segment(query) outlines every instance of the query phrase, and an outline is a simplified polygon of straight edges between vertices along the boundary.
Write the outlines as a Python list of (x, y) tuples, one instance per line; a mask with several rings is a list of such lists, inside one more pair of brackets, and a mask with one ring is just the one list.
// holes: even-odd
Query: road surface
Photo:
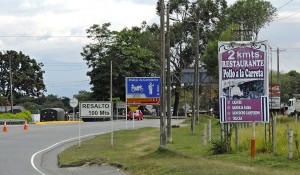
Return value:
[[(24, 130), (22, 125), (7, 125), (7, 132), (2, 132), (2, 127), (0, 134), (0, 175), (17, 175), (21, 174), (40, 175), (47, 175), (56, 174), (52, 163), (56, 164), (55, 160), (52, 160), (51, 156), (47, 156), (47, 152), (56, 148), (62, 148), (69, 143), (73, 144), (79, 141), (78, 137), (80, 132), (81, 140), (82, 140), (87, 136), (92, 137), (90, 136), (111, 132), (113, 127), (114, 130), (127, 129), (137, 128), (150, 126), (159, 127), (160, 119), (154, 119), (150, 120), (136, 121), (133, 124), (132, 121), (118, 120), (113, 122), (109, 121), (103, 122), (85, 122), (62, 124), (52, 124), (36, 125), (32, 124), (28, 125), (28, 130)], [(183, 121), (181, 120), (172, 120), (172, 124), (177, 124)], [(56, 151), (61, 151), (60, 149), (56, 149)]]

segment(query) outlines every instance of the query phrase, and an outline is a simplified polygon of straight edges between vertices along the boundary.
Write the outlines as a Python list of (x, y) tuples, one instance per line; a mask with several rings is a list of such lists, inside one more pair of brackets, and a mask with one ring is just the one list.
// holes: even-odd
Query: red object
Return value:
[(256, 145), (255, 138), (251, 138), (251, 158), (254, 158), (256, 155)]
[[(134, 119), (143, 120), (143, 112), (142, 114), (141, 110), (136, 110), (134, 113)], [(131, 110), (127, 115), (127, 120), (132, 120), (133, 118), (133, 113)]]
[(4, 121), (4, 123), (3, 132), (7, 132), (6, 121)]
[(24, 126), (24, 130), (28, 130), (27, 120), (26, 122), (25, 120)]

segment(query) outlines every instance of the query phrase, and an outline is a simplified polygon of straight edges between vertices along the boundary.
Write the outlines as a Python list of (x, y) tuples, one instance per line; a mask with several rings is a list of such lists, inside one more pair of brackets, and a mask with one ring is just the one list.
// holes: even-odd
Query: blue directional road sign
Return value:
[(160, 103), (160, 77), (126, 77), (126, 94), (127, 104), (132, 105), (159, 105)]

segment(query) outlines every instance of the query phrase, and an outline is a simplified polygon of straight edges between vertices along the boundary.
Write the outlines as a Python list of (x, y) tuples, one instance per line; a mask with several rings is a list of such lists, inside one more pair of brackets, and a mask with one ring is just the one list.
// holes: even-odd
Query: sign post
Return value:
[(149, 105), (160, 105), (160, 78), (158, 77), (126, 77), (126, 93), (127, 105), (131, 106), (138, 105), (144, 105), (142, 106)]
[(91, 101), (87, 102), (80, 102), (80, 115), (81, 117), (96, 118), (107, 117), (111, 117), (112, 113), (112, 111), (111, 106), (112, 106), (111, 102), (106, 102), (94, 101)]
[[(126, 103), (134, 114), (135, 110), (140, 106), (155, 105), (160, 105), (160, 77), (126, 77), (125, 84), (126, 82)], [(132, 109), (136, 106), (139, 106), (134, 110)], [(133, 128), (134, 126), (134, 116), (133, 118)], [(126, 115), (126, 122), (127, 120), (127, 113)], [(126, 129), (127, 127), (127, 121), (126, 123)]]
[(70, 105), (73, 109), (73, 122), (75, 119), (75, 107), (79, 106), (78, 105), (78, 100), (76, 98), (72, 98), (69, 103)]
[[(112, 106), (112, 102), (108, 101), (89, 101), (85, 102), (80, 102), (79, 105), (79, 117), (82, 118), (82, 117), (93, 118), (110, 117), (113, 115)], [(79, 123), (79, 148), (80, 146), (80, 121)]]
[(220, 123), (227, 123), (250, 122), (260, 122), (269, 123), (269, 95), (267, 50), (269, 49), (266, 41), (261, 42), (219, 42), (219, 77), (220, 111)]
[(130, 109), (132, 113), (132, 123), (134, 129), (134, 119), (135, 111), (140, 107), (138, 106), (129, 106)]
[(280, 109), (281, 106), (280, 101), (280, 85), (278, 84), (272, 84), (269, 86), (269, 90), (270, 104), (270, 109)]
[(255, 122), (269, 123), (269, 95), (268, 72), (268, 45), (266, 41), (256, 42), (243, 41), (239, 42), (218, 42), (219, 60), (219, 88), (220, 110), (220, 123), (227, 123), (252, 122), (253, 128), (253, 135), (251, 141), (251, 157), (255, 157)]

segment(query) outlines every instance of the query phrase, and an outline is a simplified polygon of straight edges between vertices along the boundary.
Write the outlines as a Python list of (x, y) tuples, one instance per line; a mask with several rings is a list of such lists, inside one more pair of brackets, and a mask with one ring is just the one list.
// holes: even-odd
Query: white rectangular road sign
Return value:
[(80, 113), (80, 117), (98, 118), (103, 117), (111, 117), (112, 115), (112, 107), (111, 102), (95, 101), (90, 101), (86, 102), (80, 102), (79, 109)]

